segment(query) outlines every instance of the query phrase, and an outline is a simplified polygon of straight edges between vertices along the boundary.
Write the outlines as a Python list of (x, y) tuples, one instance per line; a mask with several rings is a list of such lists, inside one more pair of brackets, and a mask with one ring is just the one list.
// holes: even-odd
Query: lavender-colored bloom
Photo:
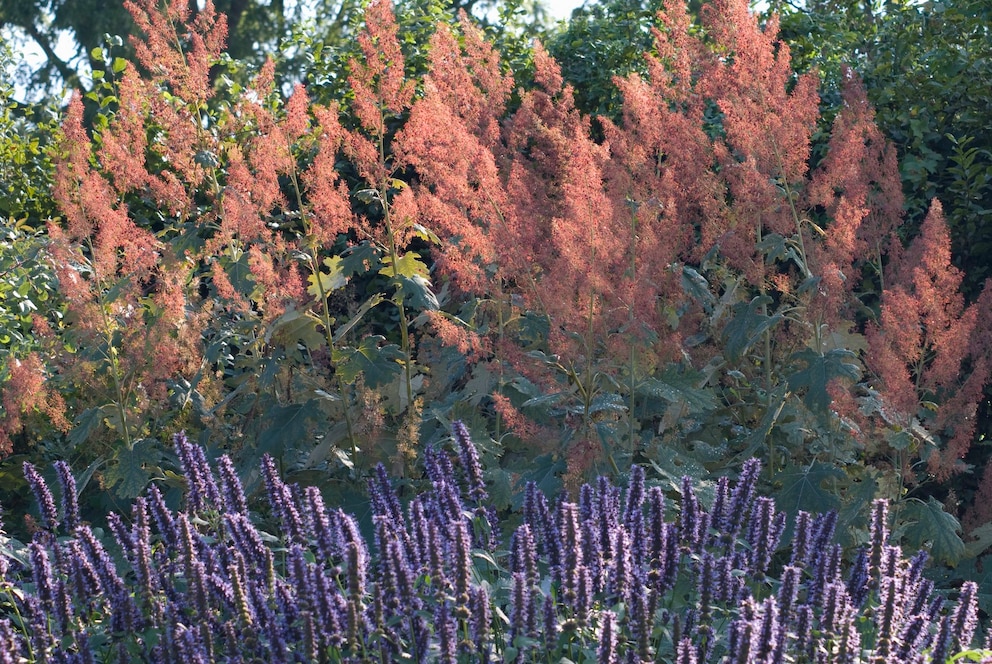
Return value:
[(23, 650), (19, 644), (21, 639), (20, 635), (12, 626), (8, 618), (4, 618), (0, 620), (0, 664), (16, 664), (20, 659), (19, 655)]
[(732, 542), (739, 535), (749, 516), (755, 492), (755, 487), (761, 471), (761, 464), (757, 459), (751, 458), (743, 464), (742, 470), (730, 500), (726, 533)]
[(697, 585), (699, 596), (698, 604), (700, 619), (700, 624), (708, 626), (711, 618), (714, 595), (713, 591), (715, 579), (715, 560), (710, 552), (704, 551), (701, 558), (697, 566)]
[(62, 460), (58, 460), (54, 464), (61, 490), (61, 502), (65, 531), (71, 533), (80, 522), (78, 498), (76, 483), (69, 464)]
[(729, 512), (730, 504), (729, 479), (725, 476), (718, 479), (714, 494), (714, 499), (710, 512), (712, 516), (711, 522), (714, 532), (713, 538), (708, 538), (708, 542), (712, 545), (715, 545), (717, 535), (719, 535), (724, 543), (728, 547), (733, 544), (727, 532), (730, 525)]
[(418, 568), (426, 568), (430, 560), (429, 526), (421, 496), (415, 496), (407, 508), (412, 537), (410, 542), (413, 561)]
[(215, 509), (221, 505), (221, 496), (206, 458), (203, 448), (188, 441), (185, 432), (178, 432), (173, 437), (173, 444), (187, 482), (187, 508), (195, 512), (207, 509)]
[(619, 664), (619, 659), (617, 651), (618, 643), (616, 616), (612, 611), (607, 610), (602, 612), (601, 617), (602, 626), (600, 636), (600, 644), (598, 649), (597, 658), (598, 664)]
[(584, 561), (582, 557), (582, 535), (579, 522), (578, 506), (573, 503), (564, 502), (556, 511), (558, 526), (562, 541), (562, 568), (557, 576), (561, 579), (564, 600), (568, 605), (574, 601), (577, 591), (577, 570)]
[(471, 540), (464, 519), (452, 524), (453, 536), (453, 546), (450, 551), (451, 563), (454, 570), (454, 580), (456, 596), (456, 602), (461, 605), (468, 604), (468, 594), (471, 578)]
[(532, 527), (525, 522), (515, 530), (511, 543), (511, 573), (522, 573), (529, 586), (536, 586), (539, 581), (537, 565), (537, 552), (534, 538), (532, 534)]
[[(778, 642), (779, 629), (778, 618), (778, 607), (774, 597), (768, 597), (763, 601), (760, 619), (760, 626), (757, 631), (758, 640), (756, 646), (757, 661), (781, 660), (781, 654)], [(775, 653), (779, 653), (776, 658)]]
[(302, 544), (306, 543), (304, 524), (291, 491), (288, 486), (283, 483), (277, 472), (274, 459), (267, 454), (263, 456), (262, 467), (268, 498), (274, 512), (280, 520), (284, 531), (290, 540)]
[(777, 602), (779, 607), (781, 620), (783, 624), (789, 623), (795, 620), (794, 608), (798, 595), (801, 570), (797, 567), (792, 565), (788, 565), (784, 567), (781, 577), (781, 583), (777, 597)]
[(614, 601), (627, 601), (630, 594), (634, 589), (634, 581), (631, 567), (629, 537), (625, 529), (621, 527), (615, 532), (613, 548), (614, 554), (610, 562), (607, 591)]
[(26, 620), (28, 637), (31, 649), (36, 653), (44, 653), (54, 645), (52, 636), (48, 627), (48, 615), (38, 597), (31, 595), (26, 595), (21, 599), (22, 610), (22, 618)]
[(880, 578), (883, 548), (888, 544), (889, 535), (888, 518), (889, 505), (886, 499), (877, 499), (872, 504), (870, 527), (870, 546), (869, 573), (876, 584)]
[(810, 562), (810, 550), (813, 524), (810, 513), (802, 510), (798, 512), (795, 521), (794, 532), (791, 544), (792, 553), (791, 554), (790, 565), (802, 567)]
[(193, 630), (180, 625), (176, 632), (175, 641), (180, 659), (191, 664), (209, 664), (211, 660), (210, 656), (205, 646)]
[(781, 530), (777, 522), (778, 518), (775, 508), (774, 500), (766, 497), (761, 497), (756, 500), (748, 531), (748, 541), (751, 554), (750, 569), (754, 575), (763, 575), (770, 564), (772, 555), (777, 546)]
[(684, 637), (679, 641), (677, 650), (675, 664), (696, 664), (699, 660), (696, 649), (692, 642), (688, 637)]
[(336, 531), (333, 527), (320, 491), (317, 487), (311, 486), (304, 490), (305, 499), (312, 525), (313, 535), (317, 543), (317, 549), (321, 556), (322, 562), (332, 564), (336, 556), (341, 555), (343, 552), (339, 546), (340, 533)]
[(796, 645), (795, 652), (798, 654), (809, 654), (813, 647), (812, 631), (814, 615), (812, 607), (807, 604), (802, 604), (796, 608), (795, 631)]
[(488, 661), (488, 655), (491, 650), (490, 635), (492, 618), (491, 613), (489, 594), (482, 585), (473, 589), (471, 595), (471, 605), (470, 628), (472, 638), (477, 646), (477, 651), (482, 657), (483, 661)]
[(146, 493), (151, 514), (157, 529), (160, 534), (169, 548), (174, 547), (179, 540), (179, 535), (176, 527), (173, 513), (167, 506), (163, 497), (157, 485), (153, 483), (148, 486)]
[(953, 631), (953, 622), (952, 615), (948, 615), (942, 619), (936, 636), (933, 642), (931, 656), (931, 661), (935, 663), (941, 663), (946, 661), (950, 652), (950, 647), (954, 636)]
[(573, 605), (573, 614), (579, 626), (584, 626), (588, 623), (590, 612), (592, 608), (595, 589), (594, 581), (591, 573), (588, 567), (582, 566), (578, 572), (578, 582), (576, 599)]
[(620, 497), (619, 490), (612, 485), (607, 477), (599, 476), (597, 483), (596, 511), (599, 528), (599, 536), (600, 550), (604, 560), (612, 557), (613, 534), (620, 524)]
[(875, 651), (879, 657), (886, 657), (890, 652), (893, 644), (893, 640), (896, 635), (895, 630), (900, 623), (903, 609), (900, 596), (900, 581), (893, 577), (881, 577), (879, 591), (879, 604), (878, 615), (876, 619), (877, 629)]
[(217, 462), (218, 474), (226, 512), (234, 512), (247, 515), (248, 511), (247, 501), (242, 484), (232, 461), (228, 455), (222, 455)]
[(752, 650), (756, 636), (756, 632), (758, 628), (753, 620), (746, 617), (741, 617), (731, 623), (728, 645), (729, 662), (736, 664), (750, 664), (755, 661), (759, 661), (753, 654)]
[(912, 654), (918, 652), (919, 647), (923, 633), (929, 622), (925, 616), (917, 614), (912, 617), (905, 625), (900, 634), (898, 641), (898, 647), (894, 654), (894, 661), (901, 662), (905, 662), (910, 661)]
[(38, 505), (41, 518), (41, 526), (49, 532), (54, 533), (58, 527), (59, 523), (55, 501), (46, 483), (33, 464), (24, 461), (23, 468), (24, 476), (28, 483)]
[(438, 661), (453, 664), (457, 661), (457, 642), (456, 625), (451, 615), (447, 602), (440, 601), (435, 612), (435, 629), (438, 635), (440, 648), (439, 657)]
[(698, 540), (699, 522), (699, 506), (692, 485), (692, 479), (688, 476), (683, 476), (681, 484), (681, 510), (679, 526), (682, 547), (689, 551), (694, 551)]
[(536, 605), (533, 595), (533, 589), (523, 573), (517, 572), (512, 574), (511, 587), (511, 613), (510, 617), (511, 631), (511, 640), (519, 636), (532, 636), (536, 630)]
[(629, 484), (627, 491), (624, 509), (624, 523), (630, 532), (634, 520), (639, 519), (643, 516), (642, 508), (645, 498), (645, 474), (643, 468), (637, 465), (632, 465)]
[(868, 597), (870, 589), (869, 555), (867, 549), (862, 548), (859, 552), (857, 557), (852, 565), (850, 574), (847, 585), (847, 591), (854, 606), (861, 607)]
[(559, 629), (558, 622), (557, 609), (553, 597), (549, 595), (544, 597), (543, 604), (543, 632), (542, 636), (545, 652), (550, 653), (554, 652), (557, 646), (557, 640)]
[(31, 565), (32, 577), (36, 586), (36, 593), (46, 610), (51, 610), (54, 603), (54, 580), (48, 554), (44, 546), (36, 540), (31, 542), (28, 546)]
[(977, 594), (978, 588), (975, 582), (966, 580), (962, 585), (957, 604), (950, 618), (951, 626), (951, 631), (957, 643), (958, 647), (964, 649), (969, 647), (973, 638), (977, 625), (978, 615)]
[(469, 480), (469, 497), (477, 503), (485, 501), (488, 496), (484, 484), (482, 467), (480, 463), (478, 453), (472, 441), (467, 427), (459, 420), (452, 423), (452, 431), (459, 448), (459, 458)]

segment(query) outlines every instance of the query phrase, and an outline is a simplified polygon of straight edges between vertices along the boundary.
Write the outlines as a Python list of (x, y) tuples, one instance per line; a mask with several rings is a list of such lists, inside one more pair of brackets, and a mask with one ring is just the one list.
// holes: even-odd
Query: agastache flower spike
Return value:
[(477, 650), (483, 661), (489, 661), (489, 653), (491, 649), (490, 636), (491, 613), (489, 596), (484, 586), (478, 586), (472, 590), (470, 624), (472, 637), (477, 645)]
[(741, 473), (731, 497), (729, 508), (729, 516), (727, 532), (732, 542), (739, 534), (749, 516), (755, 492), (755, 487), (761, 471), (761, 463), (756, 459), (752, 458), (744, 463)]
[(558, 630), (559, 632), (557, 611), (553, 597), (550, 595), (546, 595), (543, 601), (543, 632), (542, 637), (544, 644), (545, 652), (549, 654), (553, 653), (557, 646)]
[(805, 566), (809, 561), (812, 522), (810, 513), (805, 511), (800, 510), (796, 516), (793, 537), (791, 545), (792, 550), (790, 564), (798, 567)]
[(173, 437), (174, 446), (187, 482), (187, 504), (189, 509), (195, 512), (210, 508), (215, 508), (221, 505), (221, 496), (206, 458), (202, 447), (189, 443), (185, 432), (178, 432)]
[(33, 541), (28, 545), (31, 563), (32, 577), (36, 586), (36, 593), (46, 611), (51, 612), (54, 607), (54, 581), (47, 551), (38, 541)]
[(469, 480), (469, 497), (478, 504), (486, 500), (488, 496), (483, 478), (483, 471), (479, 459), (478, 453), (473, 443), (468, 429), (462, 421), (458, 420), (452, 424), (453, 434), (459, 448), (459, 456)]
[(447, 601), (441, 601), (439, 604), (435, 613), (435, 628), (439, 636), (440, 650), (440, 657), (439, 661), (449, 664), (455, 664), (456, 660), (457, 635), (456, 630), (456, 625), (451, 615)]
[(306, 543), (304, 524), (296, 505), (291, 490), (282, 482), (275, 465), (275, 460), (267, 453), (262, 460), (262, 468), (269, 502), (280, 521), (286, 535), (293, 541), (302, 544)]
[(34, 465), (29, 462), (24, 462), (23, 467), (24, 476), (28, 483), (38, 505), (42, 521), (41, 525), (47, 531), (53, 534), (58, 527), (59, 523), (55, 502), (47, 484), (38, 472)]
[(77, 487), (69, 464), (62, 460), (57, 460), (54, 465), (62, 492), (61, 501), (65, 531), (71, 533), (80, 522)]
[(313, 534), (318, 546), (318, 550), (324, 562), (332, 565), (335, 557), (338, 552), (337, 542), (339, 535), (333, 528), (324, 502), (319, 489), (313, 486), (309, 486), (303, 491), (313, 528)]
[(873, 501), (870, 526), (870, 546), (869, 573), (875, 584), (877, 584), (881, 573), (880, 569), (883, 549), (888, 543), (889, 536), (888, 517), (888, 502), (884, 498)]
[(698, 529), (698, 503), (693, 492), (691, 477), (683, 476), (681, 484), (681, 495), (680, 535), (681, 543), (684, 548), (691, 551), (695, 549)]
[(453, 524), (453, 546), (450, 554), (453, 558), (452, 565), (454, 569), (456, 598), (456, 602), (460, 605), (466, 605), (470, 599), (468, 595), (471, 577), (471, 539), (464, 519)]
[(965, 581), (962, 585), (957, 604), (951, 616), (951, 630), (959, 648), (963, 649), (969, 647), (973, 638), (977, 626), (978, 614), (977, 594), (978, 588), (974, 581)]
[(146, 492), (152, 517), (156, 524), (158, 530), (168, 547), (174, 547), (177, 542), (179, 537), (172, 512), (168, 508), (162, 495), (157, 485), (153, 483), (148, 486)]
[(692, 642), (688, 637), (684, 637), (679, 642), (676, 655), (676, 664), (695, 664), (699, 661), (696, 649)]
[(602, 611), (601, 618), (602, 624), (600, 636), (600, 643), (597, 655), (597, 664), (619, 664), (619, 659), (617, 651), (617, 627), (615, 614), (611, 610)]
[(225, 511), (248, 515), (248, 507), (243, 487), (232, 462), (228, 455), (223, 455), (217, 460), (218, 474), (224, 499)]

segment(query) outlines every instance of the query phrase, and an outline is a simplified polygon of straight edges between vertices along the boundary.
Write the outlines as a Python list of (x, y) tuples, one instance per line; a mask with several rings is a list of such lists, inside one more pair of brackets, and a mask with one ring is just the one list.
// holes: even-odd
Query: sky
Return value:
[(568, 18), (571, 12), (574, 8), (583, 4), (583, 0), (544, 0), (545, 4), (548, 8), (550, 14), (556, 19), (561, 19)]

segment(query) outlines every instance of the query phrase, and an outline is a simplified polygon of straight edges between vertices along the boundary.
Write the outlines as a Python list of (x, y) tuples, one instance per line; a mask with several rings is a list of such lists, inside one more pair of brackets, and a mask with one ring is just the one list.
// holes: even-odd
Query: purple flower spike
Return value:
[(681, 497), (680, 534), (682, 546), (691, 551), (695, 549), (697, 540), (699, 513), (699, 506), (693, 490), (691, 478), (687, 476), (683, 476), (681, 484)]
[(974, 581), (966, 581), (962, 585), (957, 605), (951, 616), (951, 629), (959, 648), (965, 649), (970, 646), (977, 626), (978, 616), (977, 596), (978, 588)]
[(690, 639), (686, 637), (679, 641), (676, 657), (676, 664), (697, 664), (698, 660), (696, 648), (692, 643)]
[(59, 523), (55, 502), (47, 484), (38, 472), (34, 465), (29, 462), (24, 462), (23, 467), (24, 476), (28, 483), (38, 505), (41, 518), (41, 526), (49, 532), (54, 533), (58, 527)]
[(61, 502), (65, 531), (71, 533), (80, 522), (77, 487), (69, 464), (59, 459), (54, 465), (62, 493)]
[(173, 443), (187, 482), (187, 507), (194, 512), (210, 509), (217, 509), (221, 504), (221, 496), (206, 458), (203, 448), (188, 441), (185, 432), (178, 432), (173, 437)]
[(883, 548), (887, 545), (889, 537), (888, 517), (889, 507), (888, 502), (884, 498), (873, 501), (870, 528), (870, 545), (869, 574), (877, 585), (880, 575)]
[(456, 647), (457, 645), (457, 636), (456, 625), (453, 619), (447, 603), (446, 601), (441, 601), (435, 613), (435, 628), (439, 636), (440, 648), (440, 657), (438, 661), (448, 664), (455, 664), (457, 655)]
[(234, 467), (233, 463), (228, 455), (222, 455), (217, 461), (218, 472), (226, 511), (248, 515), (248, 508), (243, 486)]
[(32, 577), (36, 585), (36, 593), (46, 611), (52, 612), (54, 605), (54, 582), (48, 554), (44, 546), (34, 540), (28, 546), (30, 554)]
[(600, 636), (600, 642), (597, 659), (598, 664), (619, 664), (619, 657), (617, 651), (617, 645), (618, 645), (616, 617), (612, 611), (606, 610), (601, 614), (602, 626)]
[(469, 495), (477, 504), (485, 501), (488, 496), (483, 478), (483, 472), (476, 447), (473, 443), (468, 429), (461, 420), (457, 420), (452, 425), (453, 436), (458, 444), (460, 461), (469, 479)]
[(306, 542), (304, 525), (291, 489), (280, 479), (274, 460), (270, 455), (263, 455), (262, 468), (269, 501), (275, 513), (280, 519), (284, 532), (291, 541), (302, 544)]

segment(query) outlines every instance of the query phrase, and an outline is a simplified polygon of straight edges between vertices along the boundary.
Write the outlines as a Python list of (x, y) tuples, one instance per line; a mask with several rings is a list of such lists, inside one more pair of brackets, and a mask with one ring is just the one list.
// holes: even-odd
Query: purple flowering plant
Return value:
[(429, 489), (402, 503), (382, 467), (368, 483), (373, 535), (367, 540), (355, 518), (325, 503), (318, 488), (285, 484), (270, 459), (263, 462), (264, 492), (278, 528), (266, 533), (227, 457), (211, 466), (203, 450), (179, 434), (173, 440), (187, 482), (183, 509), (169, 509), (155, 484), (132, 503), (130, 514), (109, 515), (107, 535), (79, 519), (75, 482), (67, 467), (57, 467), (60, 503), (35, 468), (26, 464), (25, 475), (39, 504), (41, 519), (31, 542), (24, 545), (0, 534), (0, 663), (112, 661), (185, 662), (674, 662), (779, 663), (992, 661), (988, 632), (980, 633), (976, 583), (966, 581), (951, 599), (940, 596), (923, 573), (926, 551), (908, 557), (890, 542), (888, 504), (877, 500), (871, 514), (870, 542), (850, 563), (835, 540), (836, 514), (799, 513), (785, 542), (786, 518), (772, 500), (755, 493), (760, 463), (748, 460), (735, 482), (721, 478), (710, 501), (701, 498), (687, 479), (675, 498), (646, 483), (642, 468), (632, 467), (625, 490), (605, 478), (581, 488), (577, 498), (544, 495), (533, 483), (525, 488), (522, 520), (509, 532), (489, 506), (482, 470), (468, 428), (454, 423), (454, 454), (438, 448), (424, 452)]

